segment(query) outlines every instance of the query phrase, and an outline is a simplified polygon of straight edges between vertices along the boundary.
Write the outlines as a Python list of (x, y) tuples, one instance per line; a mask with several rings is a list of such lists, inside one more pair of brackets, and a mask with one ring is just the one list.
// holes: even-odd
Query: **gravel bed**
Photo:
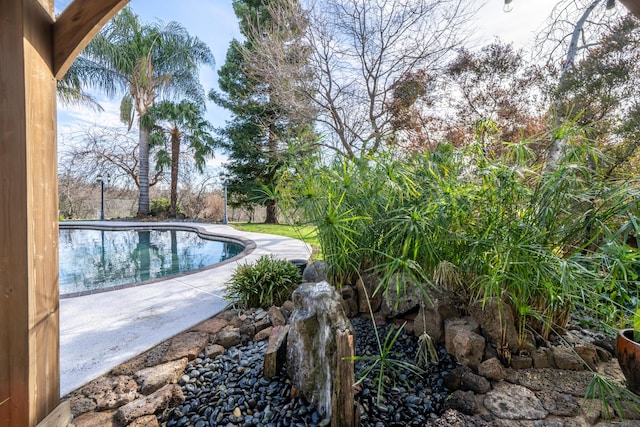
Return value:
[[(186, 397), (184, 404), (169, 409), (159, 416), (160, 425), (168, 427), (192, 426), (190, 427), (239, 426), (251, 427), (328, 426), (330, 420), (321, 418), (315, 407), (303, 398), (290, 398), (291, 384), (284, 371), (279, 376), (269, 379), (262, 375), (263, 354), (268, 344), (264, 341), (258, 343), (250, 342), (245, 346), (232, 347), (215, 359), (200, 357), (189, 363), (179, 382)], [(440, 363), (429, 368), (423, 376), (417, 376), (409, 372), (403, 372), (394, 380), (385, 377), (384, 392), (380, 401), (376, 399), (377, 387), (370, 376), (360, 383), (356, 399), (360, 403), (361, 427), (384, 427), (421, 426), (431, 419), (437, 418), (442, 413), (442, 404), (450, 393), (443, 385), (443, 376), (456, 365), (444, 350), (439, 349)], [(377, 343), (371, 322), (362, 318), (350, 319), (356, 331), (356, 355), (377, 355)], [(391, 350), (407, 361), (413, 361), (417, 347), (417, 338), (403, 333)], [(356, 361), (356, 377), (366, 366), (364, 362)], [(380, 337), (383, 342), (390, 325), (379, 328)]]

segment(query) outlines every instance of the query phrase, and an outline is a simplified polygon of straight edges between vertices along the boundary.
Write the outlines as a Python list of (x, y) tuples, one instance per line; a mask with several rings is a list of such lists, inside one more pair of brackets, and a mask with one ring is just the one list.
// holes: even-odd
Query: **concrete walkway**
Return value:
[(272, 255), (277, 258), (290, 259), (309, 259), (312, 249), (302, 241), (274, 235), (242, 232), (225, 225), (194, 223), (149, 223), (99, 222), (93, 221), (89, 223), (76, 223), (80, 225), (129, 226), (194, 226), (216, 235), (248, 239), (256, 243), (255, 250), (242, 258), (207, 270), (139, 286), (60, 300), (60, 348), (61, 370), (61, 396), (65, 395), (123, 362), (143, 352), (166, 339), (222, 311), (228, 303), (223, 297), (226, 283), (239, 263), (253, 262), (262, 255)]

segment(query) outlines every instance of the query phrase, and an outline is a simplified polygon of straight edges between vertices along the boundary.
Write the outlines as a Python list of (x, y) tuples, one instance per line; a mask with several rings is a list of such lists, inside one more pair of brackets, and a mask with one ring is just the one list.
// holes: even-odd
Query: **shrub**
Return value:
[(165, 198), (160, 198), (151, 200), (150, 210), (150, 214), (155, 217), (161, 216), (165, 216), (168, 214), (170, 206), (170, 201)]
[(276, 259), (271, 256), (261, 256), (254, 265), (246, 263), (238, 266), (231, 279), (225, 297), (242, 308), (254, 308), (261, 307), (267, 309), (274, 305), (280, 305), (290, 298), (292, 292), (301, 280), (300, 272), (296, 266), (286, 260)]

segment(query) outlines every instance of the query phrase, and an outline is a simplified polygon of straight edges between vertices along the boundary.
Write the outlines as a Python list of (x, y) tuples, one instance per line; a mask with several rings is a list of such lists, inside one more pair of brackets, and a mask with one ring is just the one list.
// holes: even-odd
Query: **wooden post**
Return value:
[(34, 426), (56, 408), (59, 402), (59, 339), (57, 191), (55, 82), (52, 72), (53, 47), (52, 26), (54, 19), (53, 0), (0, 0), (0, 309), (0, 426)]
[(108, 19), (126, 4), (128, 0), (74, 0), (59, 23), (54, 22), (54, 0), (0, 0), (0, 426), (34, 427), (40, 420), (49, 425), (66, 425), (68, 408), (59, 406), (59, 339), (57, 157), (56, 148), (56, 84), (54, 73), (61, 78), (77, 54)]
[(331, 427), (359, 427), (360, 423), (360, 416), (358, 408), (354, 398), (354, 361), (347, 359), (354, 356), (354, 336), (348, 331), (339, 331), (336, 331), (336, 344), (337, 348), (336, 355), (337, 359), (336, 368), (336, 375), (334, 379), (334, 383), (332, 401), (332, 412)]

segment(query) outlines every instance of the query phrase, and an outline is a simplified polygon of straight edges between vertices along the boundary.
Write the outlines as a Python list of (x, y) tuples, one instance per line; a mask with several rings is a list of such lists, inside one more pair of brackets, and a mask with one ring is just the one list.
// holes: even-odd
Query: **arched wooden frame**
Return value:
[(62, 13), (54, 24), (53, 31), (54, 50), (53, 65), (53, 73), (56, 79), (61, 79), (77, 56), (108, 20), (127, 4), (130, 0), (74, 0)]

